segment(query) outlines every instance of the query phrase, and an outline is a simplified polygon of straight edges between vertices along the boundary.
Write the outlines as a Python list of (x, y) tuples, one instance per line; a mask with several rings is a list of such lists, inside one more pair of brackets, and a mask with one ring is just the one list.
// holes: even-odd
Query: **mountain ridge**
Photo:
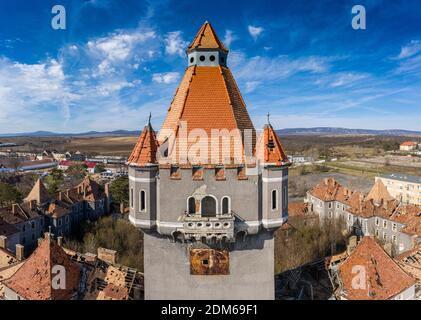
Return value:
[[(336, 127), (313, 127), (309, 128), (288, 128), (275, 130), (280, 135), (373, 135), (396, 136), (421, 137), (421, 131), (417, 131), (398, 129), (375, 130), (371, 129), (355, 129)], [(135, 136), (140, 134), (140, 130), (124, 130), (107, 131), (90, 131), (78, 133), (62, 133), (47, 131), (40, 131), (17, 133), (6, 133), (0, 134), (0, 138), (15, 137), (85, 137), (118, 136)]]

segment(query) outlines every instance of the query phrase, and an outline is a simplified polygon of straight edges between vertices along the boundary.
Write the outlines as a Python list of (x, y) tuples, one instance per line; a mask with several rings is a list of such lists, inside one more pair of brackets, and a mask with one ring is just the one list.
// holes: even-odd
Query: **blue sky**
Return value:
[[(140, 129), (152, 111), (154, 128), (159, 129), (187, 63), (184, 50), (205, 20), (209, 20), (230, 50), (228, 63), (238, 83), (256, 127), (261, 127), (265, 121), (267, 112), (271, 112), (271, 122), (277, 128), (332, 126), (356, 128), (421, 130), (421, 5), (419, 0), (299, 1), (212, 1), (68, 0), (16, 0), (0, 2), (0, 133), (8, 133), (44, 130), (63, 132), (80, 132), (93, 130)], [(53, 30), (51, 26), (51, 8), (56, 4), (63, 4), (67, 12), (67, 30)], [(355, 3), (364, 5), (367, 11), (367, 30), (355, 30), (351, 28), (352, 7)]]

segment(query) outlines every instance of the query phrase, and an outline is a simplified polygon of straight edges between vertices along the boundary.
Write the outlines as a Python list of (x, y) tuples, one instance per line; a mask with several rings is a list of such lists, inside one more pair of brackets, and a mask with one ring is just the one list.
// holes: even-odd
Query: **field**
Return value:
[(138, 137), (134, 136), (111, 136), (107, 137), (26, 137), (2, 138), (0, 142), (10, 142), (18, 144), (18, 147), (13, 147), (11, 150), (27, 152), (41, 152), (44, 150), (56, 150), (60, 152), (64, 152), (68, 151), (72, 152), (79, 151), (85, 154), (92, 155), (100, 154), (105, 155), (128, 156), (136, 143)]

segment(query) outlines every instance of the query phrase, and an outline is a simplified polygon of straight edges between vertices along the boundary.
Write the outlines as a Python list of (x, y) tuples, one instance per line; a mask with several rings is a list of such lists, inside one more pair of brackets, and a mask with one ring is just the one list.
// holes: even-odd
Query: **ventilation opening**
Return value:
[(199, 59), (201, 60), (199, 61), (203, 61), (201, 62), (205, 61), (205, 56), (203, 55), (201, 55)]

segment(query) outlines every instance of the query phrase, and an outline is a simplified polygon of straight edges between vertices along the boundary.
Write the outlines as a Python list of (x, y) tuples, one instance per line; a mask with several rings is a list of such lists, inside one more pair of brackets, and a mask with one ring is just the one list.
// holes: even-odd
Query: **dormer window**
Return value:
[(194, 166), (192, 169), (192, 174), (193, 180), (203, 180), (203, 176), (204, 172), (203, 167), (198, 166)]
[(170, 173), (170, 178), (176, 180), (180, 180), (181, 178), (181, 174), (180, 170), (178, 166), (171, 166)]
[(215, 170), (215, 177), (217, 181), (225, 180), (225, 171), (223, 167), (216, 167)]

